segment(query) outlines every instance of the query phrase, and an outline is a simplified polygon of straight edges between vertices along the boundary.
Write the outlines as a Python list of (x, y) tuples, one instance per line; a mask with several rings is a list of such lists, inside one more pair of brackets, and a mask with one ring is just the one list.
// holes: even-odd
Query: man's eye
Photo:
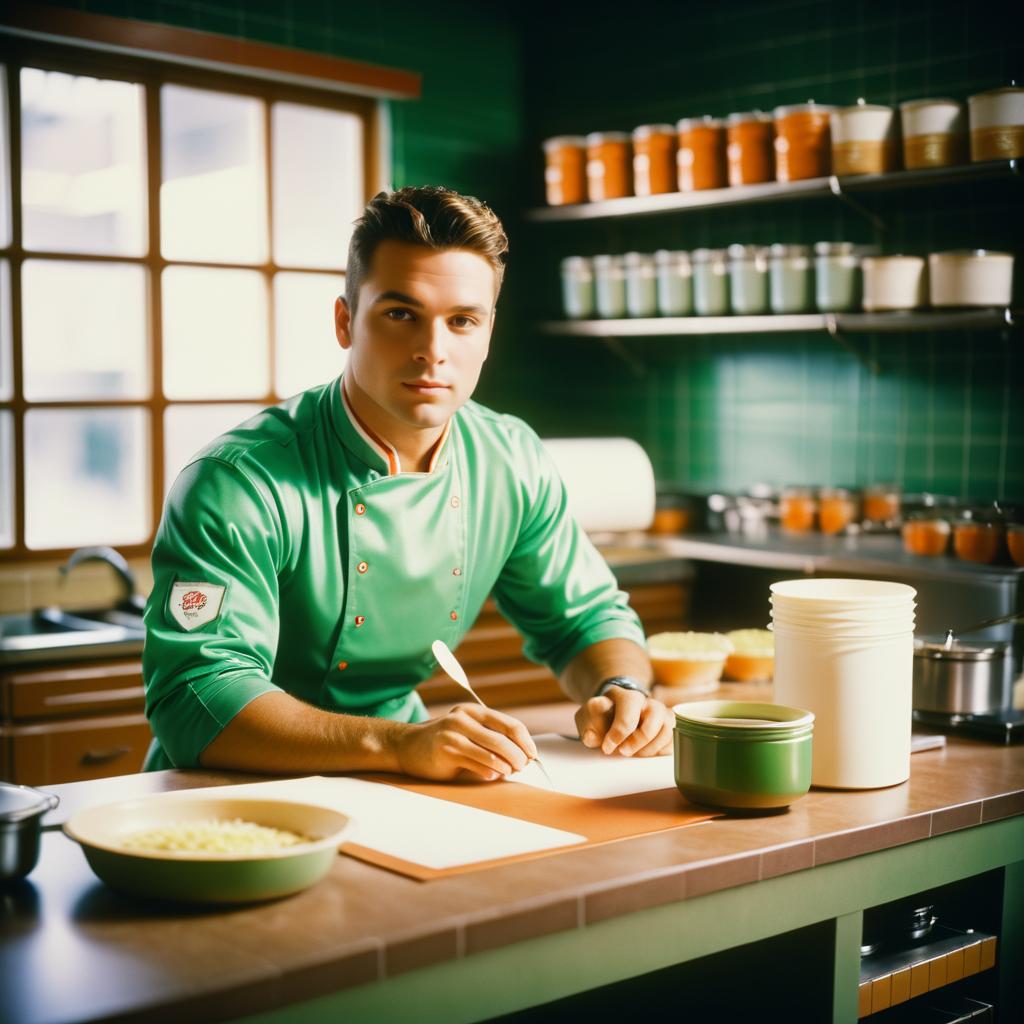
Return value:
[(471, 317), (463, 315), (453, 316), (452, 323), (456, 328), (468, 328), (476, 325), (476, 321)]
[(407, 309), (395, 308), (385, 311), (385, 317), (394, 321), (404, 321), (412, 318), (412, 315)]

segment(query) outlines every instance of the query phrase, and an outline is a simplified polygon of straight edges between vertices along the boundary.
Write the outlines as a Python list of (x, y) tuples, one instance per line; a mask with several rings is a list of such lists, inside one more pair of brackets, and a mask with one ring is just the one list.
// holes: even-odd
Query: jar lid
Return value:
[(902, 261), (908, 261), (914, 264), (923, 265), (924, 261), (923, 257), (907, 254), (889, 254), (885, 255), (880, 255), (864, 256), (864, 263), (878, 264), (895, 263)]
[(555, 150), (568, 147), (581, 148), (585, 148), (586, 144), (586, 140), (584, 136), (564, 135), (550, 138), (544, 141), (542, 145), (545, 152), (551, 152)]
[(914, 656), (939, 661), (990, 661), (1004, 656), (1008, 647), (1007, 643), (1000, 641), (993, 641), (970, 643), (954, 638), (948, 646), (944, 638), (922, 636), (914, 638)]
[(744, 112), (737, 112), (729, 114), (725, 122), (730, 126), (742, 123), (757, 122), (769, 123), (773, 120), (772, 115), (766, 112), (759, 110)]
[(627, 143), (631, 142), (631, 137), (628, 133), (619, 131), (609, 131), (605, 132), (595, 132), (589, 133), (586, 137), (586, 146), (595, 146), (610, 142), (623, 143)]
[(734, 260), (755, 259), (759, 257), (763, 257), (766, 253), (766, 249), (764, 246), (749, 244), (734, 243), (728, 246), (726, 251), (729, 259)]
[(804, 103), (800, 104), (784, 105), (775, 107), (773, 113), (776, 120), (798, 113), (819, 113), (830, 114), (837, 108), (831, 105), (821, 104), (815, 103), (812, 99)]
[(775, 243), (770, 246), (769, 252), (771, 257), (776, 259), (783, 258), (806, 258), (810, 252), (810, 248), (808, 245)]
[(600, 266), (604, 267), (613, 266), (620, 266), (624, 263), (622, 256), (615, 254), (600, 254), (592, 257), (592, 261), (595, 266)]
[(589, 270), (591, 267), (591, 260), (587, 257), (576, 255), (564, 257), (561, 261), (561, 267), (565, 270)]
[(15, 823), (46, 812), (57, 806), (59, 798), (30, 787), (6, 782), (0, 782), (0, 823)]
[(815, 243), (813, 249), (815, 254), (820, 256), (837, 255), (854, 255), (857, 251), (857, 246), (851, 242), (829, 242), (824, 241)]
[(886, 105), (868, 103), (862, 98), (858, 98), (855, 104), (848, 105), (834, 108), (834, 113), (841, 114), (861, 110), (887, 112), (892, 112), (894, 108)]
[(691, 117), (680, 119), (676, 124), (676, 130), (680, 132), (687, 131), (702, 127), (709, 128), (721, 128), (725, 125), (723, 120), (709, 115), (704, 115), (697, 117)]
[(632, 133), (633, 139), (644, 139), (656, 134), (668, 134), (672, 135), (676, 132), (673, 124), (664, 123), (656, 124), (642, 125), (634, 128)]
[(947, 105), (962, 109), (963, 105), (961, 101), (950, 98), (943, 97), (939, 98), (929, 98), (907, 101), (902, 102), (899, 104), (901, 111), (909, 111), (924, 107), (931, 106)]
[(691, 256), (689, 252), (684, 250), (666, 250), (662, 249), (655, 252), (654, 257), (656, 263), (664, 265), (671, 264), (684, 265), (689, 265), (691, 261)]
[(979, 249), (972, 250), (955, 250), (931, 253), (928, 259), (941, 260), (971, 260), (987, 258), (1008, 259), (1013, 260), (1013, 254), (1008, 252)]
[(1006, 94), (1019, 94), (1024, 93), (1024, 87), (1014, 86), (1006, 86), (985, 91), (968, 97), (968, 102), (983, 98), (991, 97)]
[(693, 262), (709, 262), (717, 260), (724, 260), (727, 254), (725, 249), (700, 248), (693, 251), (691, 255)]
[(653, 254), (631, 251), (623, 254), (622, 259), (624, 265), (632, 267), (636, 267), (646, 265), (653, 265), (654, 259)]

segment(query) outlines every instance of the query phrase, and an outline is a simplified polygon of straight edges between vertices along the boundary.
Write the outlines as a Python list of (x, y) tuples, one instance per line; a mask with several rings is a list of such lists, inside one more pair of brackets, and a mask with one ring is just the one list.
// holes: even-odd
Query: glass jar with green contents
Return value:
[(817, 310), (824, 312), (844, 312), (857, 310), (861, 307), (862, 286), (860, 262), (863, 254), (875, 251), (849, 242), (819, 242), (814, 244), (814, 263), (815, 295)]
[(770, 304), (773, 313), (803, 313), (812, 311), (813, 283), (809, 246), (774, 244), (770, 248), (769, 260)]
[(653, 256), (636, 252), (630, 252), (623, 255), (626, 295), (626, 312), (629, 317), (651, 317), (657, 314), (656, 279), (655, 265)]
[(767, 314), (769, 310), (768, 266), (766, 249), (759, 246), (735, 244), (729, 246), (727, 251), (729, 262), (729, 288), (732, 313), (746, 315)]
[(726, 250), (702, 248), (692, 252), (694, 296), (694, 306), (696, 314), (706, 316), (721, 316), (729, 313), (728, 290), (728, 270)]
[(602, 318), (620, 318), (626, 315), (625, 273), (621, 256), (602, 254), (593, 257), (595, 288), (595, 303), (598, 316)]
[(693, 281), (690, 254), (685, 251), (660, 250), (654, 253), (658, 312), (664, 316), (686, 316), (693, 312)]
[(568, 256), (561, 261), (561, 275), (563, 310), (566, 317), (570, 319), (580, 319), (593, 317), (595, 307), (595, 292), (593, 268), (590, 260), (581, 256)]

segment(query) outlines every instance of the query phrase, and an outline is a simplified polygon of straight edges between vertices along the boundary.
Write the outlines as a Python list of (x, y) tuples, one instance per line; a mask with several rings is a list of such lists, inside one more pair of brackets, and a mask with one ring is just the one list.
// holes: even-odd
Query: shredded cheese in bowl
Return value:
[(244, 854), (278, 850), (313, 841), (308, 837), (287, 830), (277, 829), (236, 818), (228, 820), (214, 819), (172, 822), (156, 827), (139, 830), (128, 835), (120, 842), (123, 848), (129, 850), (160, 852), (201, 852), (235, 854)]

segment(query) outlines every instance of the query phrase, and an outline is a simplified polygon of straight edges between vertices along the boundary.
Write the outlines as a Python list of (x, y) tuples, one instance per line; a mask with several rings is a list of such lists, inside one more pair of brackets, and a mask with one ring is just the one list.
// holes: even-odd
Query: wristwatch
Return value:
[(638, 691), (646, 696), (650, 696), (650, 691), (636, 679), (625, 676), (613, 676), (603, 681), (595, 696), (603, 696), (610, 688), (615, 686), (626, 689)]

